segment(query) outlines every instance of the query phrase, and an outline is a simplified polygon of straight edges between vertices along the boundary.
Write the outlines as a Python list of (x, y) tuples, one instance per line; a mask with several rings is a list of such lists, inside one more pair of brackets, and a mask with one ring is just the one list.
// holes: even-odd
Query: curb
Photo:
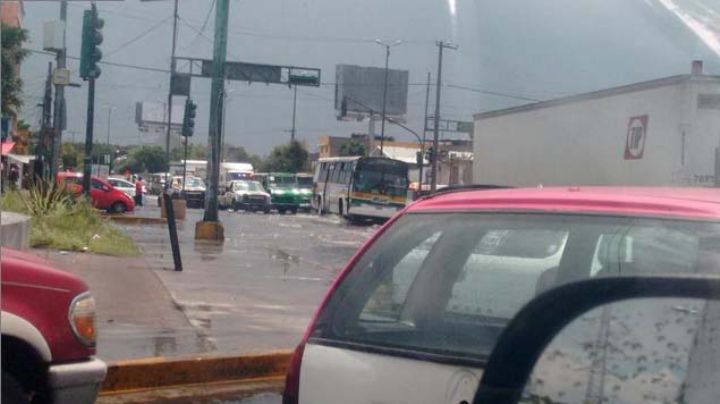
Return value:
[(174, 386), (185, 386), (198, 384), (237, 381), (249, 381), (255, 379), (282, 378), (285, 374), (292, 352), (287, 350), (256, 354), (232, 356), (199, 356), (175, 358), (168, 358), (164, 357), (119, 361), (108, 364), (107, 374), (100, 392), (101, 396)]
[(109, 214), (105, 216), (115, 222), (126, 224), (166, 224), (167, 220), (165, 218), (149, 217), (136, 216), (126, 215), (117, 215)]

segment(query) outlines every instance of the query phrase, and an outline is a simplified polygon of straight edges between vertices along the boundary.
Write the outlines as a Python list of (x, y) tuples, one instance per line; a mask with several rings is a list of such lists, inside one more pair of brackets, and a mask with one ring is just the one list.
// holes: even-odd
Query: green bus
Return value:
[(261, 182), (263, 186), (271, 195), (271, 209), (275, 209), (280, 213), (290, 212), (294, 214), (300, 209), (310, 209), (311, 191), (300, 187), (298, 183), (298, 178), (296, 174), (283, 172), (271, 172), (269, 173), (257, 173), (253, 175), (254, 179)]

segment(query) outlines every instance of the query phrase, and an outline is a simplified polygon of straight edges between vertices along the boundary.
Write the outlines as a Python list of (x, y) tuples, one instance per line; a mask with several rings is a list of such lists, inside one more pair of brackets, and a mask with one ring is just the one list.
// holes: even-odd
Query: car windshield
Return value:
[(255, 181), (235, 181), (233, 187), (234, 191), (244, 191), (261, 192), (265, 192), (261, 184)]
[(291, 176), (277, 175), (271, 175), (268, 179), (270, 185), (274, 187), (283, 188), (289, 188), (294, 187), (296, 183), (295, 178)]
[(542, 291), (561, 284), (590, 277), (627, 275), (720, 273), (720, 265), (712, 260), (719, 252), (720, 224), (658, 219), (549, 214), (534, 214), (440, 213), (434, 214), (409, 214), (403, 217), (371, 247), (340, 285), (320, 318), (312, 335), (320, 338), (374, 346), (416, 350), (438, 354), (481, 359), (486, 358), (506, 324), (523, 305)]
[[(205, 184), (202, 179), (195, 177), (188, 177), (186, 186), (189, 187), (196, 188), (200, 188), (205, 187)], [(180, 182), (182, 183), (182, 179)]]

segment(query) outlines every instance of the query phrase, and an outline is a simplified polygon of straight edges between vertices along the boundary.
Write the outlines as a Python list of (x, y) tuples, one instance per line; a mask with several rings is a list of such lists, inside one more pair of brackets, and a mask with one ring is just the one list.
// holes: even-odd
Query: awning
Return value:
[(22, 164), (29, 164), (35, 159), (35, 155), (20, 155), (9, 153), (7, 155), (8, 159)]
[(2, 147), (1, 151), (1, 155), (4, 156), (8, 155), (13, 148), (14, 148), (15, 144), (14, 142), (4, 142), (0, 144), (2, 145)]

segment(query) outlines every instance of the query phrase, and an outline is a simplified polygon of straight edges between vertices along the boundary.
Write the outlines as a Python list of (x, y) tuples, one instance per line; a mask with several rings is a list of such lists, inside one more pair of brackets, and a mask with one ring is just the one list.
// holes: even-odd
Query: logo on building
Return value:
[(636, 116), (629, 119), (625, 149), (624, 159), (629, 160), (642, 159), (644, 152), (644, 147), (647, 135), (648, 115), (643, 115), (641, 116)]

